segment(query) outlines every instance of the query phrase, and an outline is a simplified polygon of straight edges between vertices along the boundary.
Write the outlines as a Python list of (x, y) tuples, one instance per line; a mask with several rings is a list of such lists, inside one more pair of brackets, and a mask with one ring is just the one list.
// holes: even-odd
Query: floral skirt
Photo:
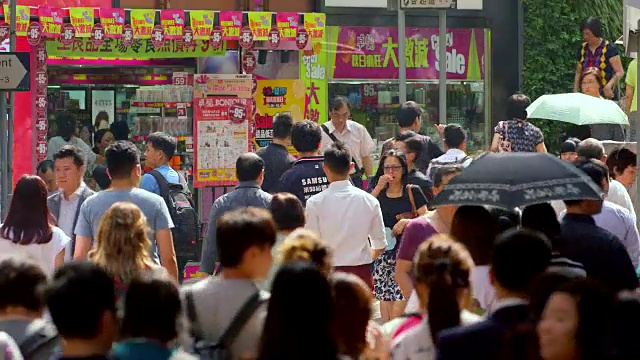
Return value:
[(381, 256), (374, 261), (373, 266), (373, 278), (375, 295), (377, 300), (382, 301), (400, 301), (404, 300), (401, 290), (395, 280), (396, 254), (395, 250), (389, 250), (384, 252)]

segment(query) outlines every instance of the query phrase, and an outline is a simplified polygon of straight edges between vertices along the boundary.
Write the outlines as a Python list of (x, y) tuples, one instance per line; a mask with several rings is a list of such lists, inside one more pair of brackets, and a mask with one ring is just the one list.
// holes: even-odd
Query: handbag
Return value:
[(408, 191), (409, 200), (411, 204), (411, 212), (406, 212), (396, 215), (396, 219), (399, 221), (405, 219), (413, 219), (419, 216), (415, 202), (413, 191), (416, 188), (420, 188), (412, 184), (408, 184), (406, 187)]
[(500, 128), (501, 126), (500, 135), (500, 139), (498, 145), (498, 152), (504, 153), (505, 152), (512, 152), (511, 143), (508, 139), (508, 123), (504, 122), (500, 122)]

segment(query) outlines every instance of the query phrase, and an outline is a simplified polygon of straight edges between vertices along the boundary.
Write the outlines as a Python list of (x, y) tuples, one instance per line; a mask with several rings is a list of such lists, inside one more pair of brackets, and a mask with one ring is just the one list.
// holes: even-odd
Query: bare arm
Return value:
[(493, 137), (490, 149), (491, 152), (497, 152), (500, 140), (500, 135), (496, 133)]
[(546, 147), (543, 141), (537, 145), (536, 146), (536, 152), (542, 152), (546, 153), (547, 151)]
[(164, 229), (158, 230), (155, 234), (156, 241), (162, 266), (166, 269), (170, 277), (178, 283), (178, 270), (176, 256), (173, 241), (171, 230), (167, 228), (168, 229)]
[(582, 71), (582, 67), (580, 63), (578, 61), (577, 65), (574, 78), (574, 92), (578, 92), (580, 88), (580, 80)]
[(363, 168), (364, 166), (364, 171), (367, 177), (370, 177), (374, 175), (373, 168), (373, 163), (370, 155), (362, 158)]
[(89, 251), (91, 247), (91, 242), (92, 242), (90, 237), (82, 236), (76, 236), (75, 243), (75, 250), (73, 256), (73, 260), (82, 260), (86, 259)]
[(630, 113), (633, 100), (634, 92), (634, 87), (630, 86), (631, 85), (626, 85), (625, 94), (625, 104), (624, 104), (627, 115)]
[(56, 268), (64, 264), (65, 256), (65, 254), (66, 252), (64, 248), (56, 255), (54, 263), (54, 267)]
[(405, 260), (397, 259), (396, 264), (395, 275), (395, 279), (401, 290), (403, 295), (408, 299), (414, 289), (413, 283), (409, 275), (411, 271), (412, 267), (412, 262)]
[(613, 69), (614, 73), (614, 75), (610, 80), (607, 85), (611, 84), (611, 86), (615, 85), (616, 82), (624, 77), (625, 72), (621, 62), (621, 57), (618, 55), (609, 59), (609, 62)]

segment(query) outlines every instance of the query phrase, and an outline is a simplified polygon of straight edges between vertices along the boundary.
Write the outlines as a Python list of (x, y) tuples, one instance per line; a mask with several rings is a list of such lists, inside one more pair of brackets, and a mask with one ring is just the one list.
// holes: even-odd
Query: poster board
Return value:
[[(255, 98), (256, 104), (256, 111), (254, 117), (256, 127), (256, 131), (254, 141), (257, 149), (263, 148), (267, 146), (272, 142), (273, 136), (273, 120), (280, 114), (289, 114), (295, 122), (303, 120), (305, 105), (305, 83), (301, 80), (258, 80)], [(294, 149), (291, 147), (290, 152)]]
[(229, 186), (237, 184), (237, 178), (235, 172), (235, 162), (240, 155), (252, 150), (251, 141), (253, 137), (252, 116), (255, 108), (252, 96), (256, 88), (252, 75), (222, 75), (196, 74), (194, 82), (194, 187), (198, 188), (209, 186)]
[(91, 90), (91, 99), (92, 125), (94, 125), (95, 131), (105, 128), (108, 129), (110, 124), (114, 122), (115, 118), (115, 91), (111, 90)]

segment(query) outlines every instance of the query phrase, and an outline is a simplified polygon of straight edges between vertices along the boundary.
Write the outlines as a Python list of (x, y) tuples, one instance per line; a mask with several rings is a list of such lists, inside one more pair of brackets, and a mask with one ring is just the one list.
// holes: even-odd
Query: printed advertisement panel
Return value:
[(303, 81), (299, 80), (258, 80), (258, 85), (257, 92), (255, 96), (256, 106), (256, 111), (254, 117), (256, 128), (255, 140), (256, 148), (261, 148), (265, 147), (271, 143), (273, 138), (273, 121), (276, 116), (280, 114), (290, 114), (294, 121), (299, 121), (303, 119), (303, 112), (305, 104), (305, 86)]

